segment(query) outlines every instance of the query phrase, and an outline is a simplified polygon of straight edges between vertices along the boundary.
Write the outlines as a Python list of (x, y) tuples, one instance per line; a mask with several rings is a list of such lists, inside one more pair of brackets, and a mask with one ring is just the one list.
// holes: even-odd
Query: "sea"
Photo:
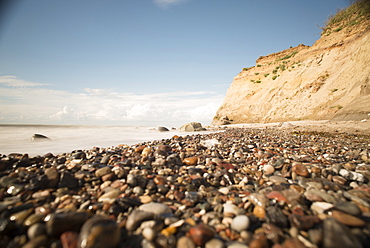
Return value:
[[(71, 152), (75, 150), (86, 150), (94, 147), (107, 148), (124, 144), (129, 146), (144, 142), (171, 138), (175, 135), (183, 136), (195, 133), (184, 133), (177, 130), (170, 129), (170, 131), (162, 132), (158, 131), (156, 127), (130, 126), (91, 126), (69, 125), (14, 125), (0, 124), (0, 155), (7, 155), (14, 153), (27, 154), (30, 156), (44, 155), (51, 152), (54, 155)], [(50, 140), (38, 141), (32, 141), (33, 134), (41, 134), (51, 139)]]

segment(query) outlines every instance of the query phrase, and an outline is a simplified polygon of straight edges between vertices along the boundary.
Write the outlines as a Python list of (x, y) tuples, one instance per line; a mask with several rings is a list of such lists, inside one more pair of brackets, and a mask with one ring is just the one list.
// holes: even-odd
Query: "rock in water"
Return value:
[(201, 123), (196, 122), (192, 122), (190, 123), (184, 124), (184, 125), (180, 127), (180, 131), (183, 132), (187, 132), (202, 131), (206, 130), (206, 129), (202, 127)]
[(43, 141), (52, 140), (46, 136), (42, 134), (34, 134), (31, 139), (33, 141)]
[(120, 230), (116, 222), (112, 220), (101, 217), (94, 217), (85, 222), (86, 223), (82, 226), (81, 230), (78, 243), (80, 248), (114, 248), (118, 245), (120, 238)]
[(165, 127), (161, 127), (163, 126), (157, 128), (157, 130), (161, 132), (165, 132), (169, 131), (169, 129)]

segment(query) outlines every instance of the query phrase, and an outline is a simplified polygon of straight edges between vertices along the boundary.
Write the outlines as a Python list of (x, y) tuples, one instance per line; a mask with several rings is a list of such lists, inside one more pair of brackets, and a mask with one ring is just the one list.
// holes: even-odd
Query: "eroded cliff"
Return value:
[(246, 68), (235, 77), (226, 94), (224, 101), (213, 120), (212, 125), (218, 125), (232, 123), (273, 122), (299, 120), (360, 120), (370, 118), (370, 21), (369, 14), (361, 15), (355, 12), (345, 19), (332, 23), (324, 28), (320, 39), (311, 46), (300, 45), (283, 51), (258, 58), (254, 67)]

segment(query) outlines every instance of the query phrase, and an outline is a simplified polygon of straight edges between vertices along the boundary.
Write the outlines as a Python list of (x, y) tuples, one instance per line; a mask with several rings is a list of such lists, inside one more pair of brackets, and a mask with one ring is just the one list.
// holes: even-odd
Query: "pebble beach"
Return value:
[(31, 157), (26, 154), (10, 154), (2, 156), (0, 162), (0, 247), (9, 248), (121, 248), (125, 247), (164, 248), (261, 248), (370, 247), (370, 135), (365, 132), (331, 132), (267, 126), (263, 128), (232, 127), (205, 134), (185, 135), (133, 145), (120, 145), (108, 148), (95, 147), (88, 150), (77, 150), (69, 153), (53, 154)]

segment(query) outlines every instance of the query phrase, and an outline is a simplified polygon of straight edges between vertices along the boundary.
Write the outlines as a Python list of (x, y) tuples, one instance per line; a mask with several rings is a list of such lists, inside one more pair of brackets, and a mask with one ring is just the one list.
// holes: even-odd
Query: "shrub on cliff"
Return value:
[(343, 29), (343, 28), (355, 25), (365, 20), (370, 19), (370, 0), (355, 0), (347, 9), (338, 10), (337, 13), (329, 17), (323, 30), (322, 34), (326, 34), (329, 35), (332, 31), (337, 32)]

